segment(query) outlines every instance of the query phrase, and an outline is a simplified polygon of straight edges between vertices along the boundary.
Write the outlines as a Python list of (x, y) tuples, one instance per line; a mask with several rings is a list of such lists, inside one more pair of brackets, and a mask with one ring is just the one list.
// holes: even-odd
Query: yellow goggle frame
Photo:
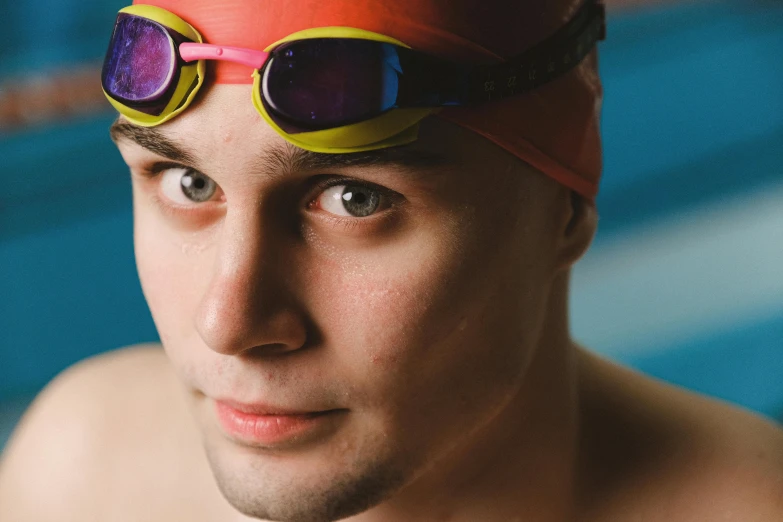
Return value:
[[(410, 143), (416, 140), (420, 121), (429, 115), (439, 112), (442, 108), (395, 108), (369, 120), (329, 129), (301, 132), (293, 134), (285, 131), (269, 115), (261, 98), (261, 76), (259, 68), (253, 71), (252, 103), (267, 123), (283, 138), (294, 145), (313, 152), (334, 153), (346, 153), (373, 150)], [(137, 125), (146, 127), (157, 126), (177, 116), (191, 104), (203, 84), (206, 70), (206, 60), (199, 60), (191, 64), (182, 65), (178, 82), (170, 101), (159, 115), (151, 115), (134, 109), (113, 98), (103, 89), (107, 99), (127, 120)], [(321, 27), (308, 29), (294, 33), (268, 46), (264, 51), (269, 52), (281, 44), (293, 41), (318, 38), (356, 38), (382, 42), (409, 48), (406, 44), (390, 37), (369, 31), (348, 27)], [(177, 32), (194, 42), (203, 43), (203, 38), (197, 30), (178, 16), (164, 9), (154, 6), (137, 4), (122, 9), (118, 12), (151, 20)]]

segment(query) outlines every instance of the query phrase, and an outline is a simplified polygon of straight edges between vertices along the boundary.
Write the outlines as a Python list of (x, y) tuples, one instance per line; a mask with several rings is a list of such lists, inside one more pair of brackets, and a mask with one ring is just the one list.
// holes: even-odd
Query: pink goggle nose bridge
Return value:
[(264, 64), (269, 54), (266, 52), (243, 48), (199, 43), (182, 43), (179, 47), (181, 57), (187, 62), (205, 59), (208, 60), (220, 60), (243, 64), (255, 69), (260, 69)]

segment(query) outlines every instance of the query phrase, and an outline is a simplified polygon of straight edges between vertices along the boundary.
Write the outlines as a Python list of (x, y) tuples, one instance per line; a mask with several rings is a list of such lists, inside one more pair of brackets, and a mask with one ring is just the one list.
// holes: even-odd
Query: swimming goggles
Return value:
[(155, 126), (172, 119), (188, 107), (205, 81), (206, 60), (225, 60), (243, 64), (253, 69), (252, 103), (268, 124), (290, 143), (314, 152), (341, 153), (378, 149), (415, 141), (419, 120), (448, 106), (470, 106), (515, 95), (551, 81), (577, 65), (605, 35), (605, 10), (600, 0), (587, 0), (574, 17), (551, 37), (518, 56), (498, 65), (467, 66), (443, 60), (415, 50), (401, 41), (377, 33), (349, 27), (322, 27), (299, 31), (268, 46), (264, 51), (203, 43), (201, 35), (183, 19), (159, 7), (138, 4), (119, 10), (102, 70), (102, 86), (107, 99), (128, 121), (141, 126)]

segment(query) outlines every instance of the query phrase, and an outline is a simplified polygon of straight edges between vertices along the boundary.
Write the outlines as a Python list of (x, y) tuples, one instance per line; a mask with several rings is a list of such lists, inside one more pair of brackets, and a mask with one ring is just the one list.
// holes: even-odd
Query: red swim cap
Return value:
[[(519, 54), (548, 37), (569, 20), (582, 4), (580, 0), (209, 0), (144, 0), (138, 3), (159, 6), (176, 14), (195, 27), (208, 43), (262, 50), (272, 43), (295, 32), (313, 27), (346, 26), (367, 30), (395, 38), (418, 50), (458, 62), (477, 65), (497, 63)], [(597, 68), (597, 51), (593, 50), (581, 64), (566, 74), (532, 91), (473, 107), (447, 107), (435, 115), (480, 134), (561, 183), (590, 199), (596, 197), (602, 164), (599, 124), (602, 88)], [(253, 83), (247, 67), (229, 62), (218, 62), (215, 66), (215, 80), (219, 83)]]

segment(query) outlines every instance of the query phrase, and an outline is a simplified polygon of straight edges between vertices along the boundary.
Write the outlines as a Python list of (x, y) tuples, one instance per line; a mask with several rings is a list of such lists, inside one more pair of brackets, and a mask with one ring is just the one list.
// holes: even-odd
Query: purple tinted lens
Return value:
[(155, 101), (167, 92), (174, 77), (177, 63), (174, 43), (165, 28), (154, 22), (134, 15), (119, 14), (104, 64), (102, 76), (104, 89), (111, 95), (124, 101), (142, 103)]
[(267, 105), (272, 111), (271, 116), (310, 130), (335, 127), (364, 120), (378, 115), (395, 106), (399, 85), (399, 76), (402, 72), (395, 46), (378, 42), (355, 39), (334, 39), (324, 38), (304, 40), (287, 44), (275, 50), (265, 69), (262, 84), (262, 93)]

